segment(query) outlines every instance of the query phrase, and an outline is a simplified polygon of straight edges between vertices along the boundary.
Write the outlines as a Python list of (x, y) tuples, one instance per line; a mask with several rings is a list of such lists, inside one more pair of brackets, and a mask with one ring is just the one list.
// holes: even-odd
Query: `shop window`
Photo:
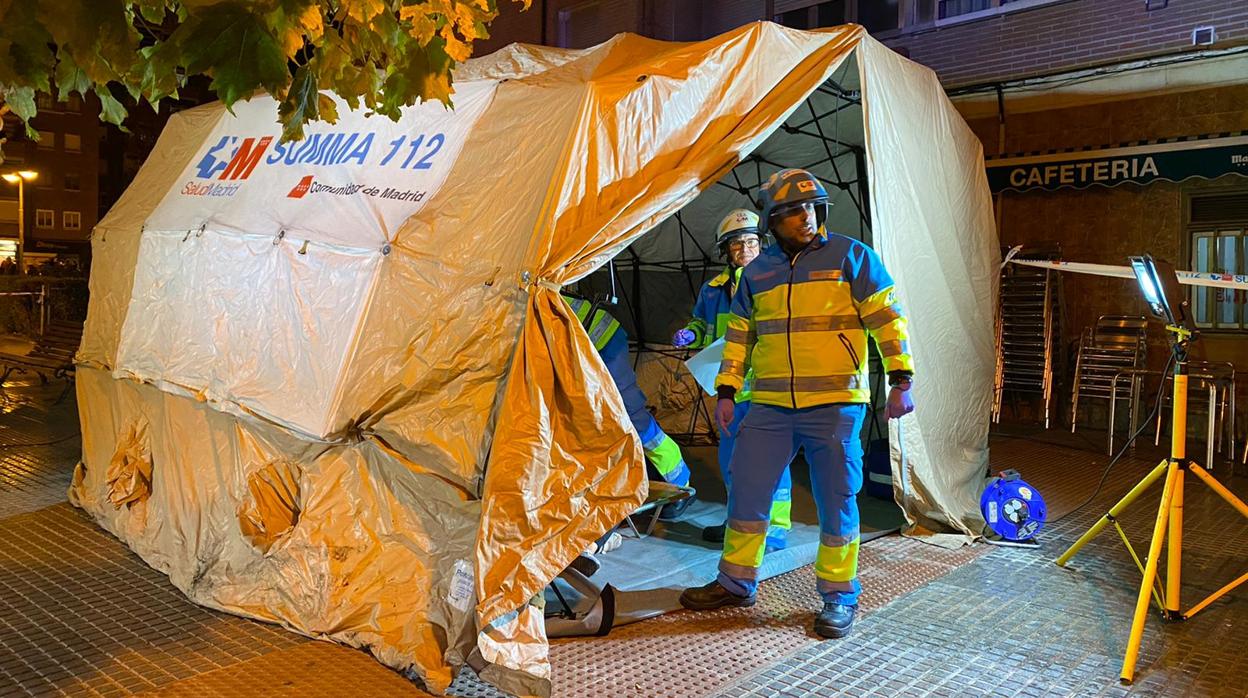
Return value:
[(35, 217), (35, 227), (41, 229), (51, 229), (55, 227), (55, 211), (47, 209), (37, 209)]
[(63, 211), (63, 230), (81, 230), (81, 214), (77, 211)]
[[(1190, 257), (1190, 269), (1197, 272), (1248, 275), (1248, 193), (1211, 196), (1193, 197), (1190, 201), (1189, 215), (1191, 240)], [(1198, 326), (1218, 330), (1248, 330), (1248, 313), (1244, 310), (1248, 301), (1248, 291), (1192, 286), (1189, 290), (1194, 316)]]

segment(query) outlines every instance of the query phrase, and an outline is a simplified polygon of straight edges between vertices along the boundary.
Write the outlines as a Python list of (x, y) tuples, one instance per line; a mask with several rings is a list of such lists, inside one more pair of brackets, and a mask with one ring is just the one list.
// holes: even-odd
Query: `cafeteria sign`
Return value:
[(1055, 190), (1068, 187), (1078, 189), (1098, 185), (1110, 187), (1125, 183), (1144, 184), (1159, 180), (1177, 182), (1196, 177), (1211, 179), (1230, 173), (1248, 176), (1248, 134), (1230, 137), (1179, 140), (1103, 150), (1066, 152), (988, 160), (986, 164), (990, 188), (994, 192), (1038, 189)]

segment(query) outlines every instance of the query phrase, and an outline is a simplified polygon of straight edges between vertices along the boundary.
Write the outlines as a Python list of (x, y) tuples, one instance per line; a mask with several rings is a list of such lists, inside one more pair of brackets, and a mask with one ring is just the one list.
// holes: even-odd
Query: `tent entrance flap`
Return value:
[(673, 330), (685, 323), (699, 288), (722, 270), (724, 263), (715, 245), (715, 228), (724, 215), (734, 208), (759, 209), (758, 192), (771, 174), (784, 168), (799, 167), (815, 174), (829, 189), (831, 207), (826, 229), (871, 243), (871, 223), (863, 128), (862, 99), (856, 56), (854, 51), (829, 78), (802, 102), (772, 135), (696, 198), (616, 256), (613, 270), (606, 265), (578, 282), (578, 290), (587, 297), (620, 296), (620, 301), (613, 311), (639, 347), (650, 351), (667, 344)]

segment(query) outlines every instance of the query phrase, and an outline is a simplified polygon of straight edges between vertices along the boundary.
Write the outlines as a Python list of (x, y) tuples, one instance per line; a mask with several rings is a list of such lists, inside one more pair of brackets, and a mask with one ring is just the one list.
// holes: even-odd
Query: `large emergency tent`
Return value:
[(70, 497), (196, 602), (361, 648), (442, 692), (465, 662), (510, 691), (539, 694), (550, 690), (540, 591), (577, 552), (632, 511), (646, 494), (641, 452), (618, 396), (584, 331), (556, 291), (595, 269), (698, 196), (762, 143), (855, 52), (861, 83), (874, 241), (895, 276), (912, 319), (920, 411), (906, 421), (905, 442), (913, 480), (911, 514), (976, 533), (973, 499), (986, 461), (996, 243), (979, 145), (946, 100), (933, 73), (890, 52), (855, 25), (808, 33), (760, 22), (700, 43), (671, 44), (625, 34), (585, 51), (514, 45), (458, 68), (454, 112), (432, 103), (409, 109), (397, 124), (339, 106), (339, 123), (313, 125), (302, 143), (279, 144), (274, 100), (260, 96), (229, 111), (213, 104), (174, 116), (133, 184), (94, 231), (90, 309), (77, 364), (84, 451)]

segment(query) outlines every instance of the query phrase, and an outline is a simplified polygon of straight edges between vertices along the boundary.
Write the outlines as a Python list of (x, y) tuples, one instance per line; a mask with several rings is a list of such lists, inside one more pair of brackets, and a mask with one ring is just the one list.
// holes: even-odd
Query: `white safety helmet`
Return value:
[(745, 209), (736, 209), (727, 214), (721, 221), (717, 229), (716, 238), (717, 245), (723, 250), (725, 245), (734, 238), (747, 234), (760, 235), (759, 227), (760, 219), (755, 212)]

